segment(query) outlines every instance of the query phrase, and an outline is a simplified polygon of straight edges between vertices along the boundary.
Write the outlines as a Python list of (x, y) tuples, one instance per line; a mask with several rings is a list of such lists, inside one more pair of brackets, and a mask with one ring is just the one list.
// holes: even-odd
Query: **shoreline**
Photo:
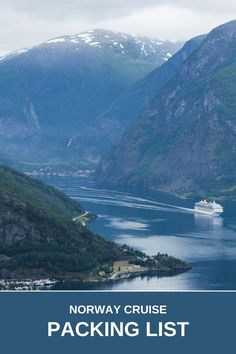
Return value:
[[(179, 274), (184, 273), (192, 269), (192, 267), (191, 266), (184, 268), (185, 267), (180, 268), (170, 269), (155, 269), (151, 268), (143, 269), (137, 269), (137, 271), (131, 271), (115, 272), (108, 276), (101, 277), (100, 279), (97, 279), (89, 277), (83, 279), (79, 277), (70, 276), (49, 278), (51, 277), (43, 278), (38, 278), (32, 279), (28, 278), (10, 279), (0, 279), (0, 291), (38, 291), (49, 290), (53, 291), (57, 285), (70, 284), (80, 284), (84, 286), (88, 285), (99, 284), (104, 284), (115, 283), (125, 279), (135, 278), (141, 276), (160, 276), (162, 277), (170, 275), (174, 276)], [(70, 290), (69, 288), (64, 290)]]

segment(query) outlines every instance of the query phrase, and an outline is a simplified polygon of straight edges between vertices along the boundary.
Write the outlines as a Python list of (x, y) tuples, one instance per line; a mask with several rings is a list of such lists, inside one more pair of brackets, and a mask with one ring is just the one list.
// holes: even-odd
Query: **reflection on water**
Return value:
[(85, 178), (44, 178), (45, 181), (61, 189), (73, 198), (78, 198), (88, 210), (97, 214), (98, 218), (91, 225), (92, 230), (107, 238), (121, 244), (125, 243), (149, 254), (154, 254), (158, 252), (166, 252), (191, 262), (193, 269), (186, 273), (169, 277), (151, 276), (144, 276), (112, 283), (92, 286), (98, 288), (119, 290), (136, 289), (174, 289), (178, 290), (191, 289), (236, 289), (236, 201), (222, 202), (225, 211), (222, 218), (193, 213), (194, 199), (182, 199), (167, 194), (129, 188), (116, 190), (99, 185)]
[(118, 284), (118, 285), (121, 290), (123, 286), (125, 290), (132, 289), (133, 282), (138, 280), (139, 284), (143, 284), (143, 288), (140, 286), (140, 290), (146, 289), (144, 283), (153, 281), (157, 282), (161, 279), (172, 278), (177, 276), (186, 272), (187, 271), (167, 271), (161, 272), (151, 271), (145, 274), (141, 274), (137, 277), (131, 276), (125, 279), (121, 279), (117, 282), (118, 281), (110, 281), (106, 283), (94, 283), (70, 282), (64, 282), (58, 283), (54, 286), (53, 290), (64, 290), (68, 289), (73, 290), (110, 290)]
[(218, 231), (222, 230), (223, 222), (223, 218), (221, 217), (213, 217), (209, 215), (205, 215), (196, 213), (194, 215), (194, 219), (196, 227), (197, 228), (204, 231), (204, 230), (208, 231), (213, 230)]

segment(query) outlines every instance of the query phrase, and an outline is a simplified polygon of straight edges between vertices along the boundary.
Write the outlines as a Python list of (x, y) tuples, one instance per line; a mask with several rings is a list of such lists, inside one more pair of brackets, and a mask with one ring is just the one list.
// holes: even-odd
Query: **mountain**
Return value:
[[(166, 83), (172, 79), (180, 70), (187, 57), (201, 44), (205, 37), (204, 35), (193, 38), (189, 41), (173, 56), (167, 61), (142, 79), (130, 86), (128, 88), (122, 95), (117, 98), (107, 110), (94, 121), (90, 125), (89, 133), (94, 145), (96, 144), (97, 151), (102, 155), (106, 153), (112, 145), (112, 144), (118, 140), (129, 126), (150, 104), (152, 100)], [(104, 144), (98, 144), (102, 140)]]
[[(180, 44), (166, 42), (98, 29), (75, 35), (65, 36), (52, 39), (38, 46), (17, 51), (0, 58), (0, 143), (1, 153), (9, 159), (29, 161), (68, 160), (97, 162), (98, 154), (89, 134), (91, 125), (111, 104), (120, 95), (131, 85), (146, 75), (159, 65), (166, 61), (178, 48)], [(97, 143), (101, 145), (105, 142), (101, 138)]]
[(115, 244), (106, 241), (99, 236), (93, 234), (85, 227), (73, 221), (72, 218), (84, 213), (82, 206), (76, 201), (69, 198), (61, 192), (38, 181), (28, 177), (9, 168), (1, 165), (0, 171), (0, 278), (22, 278), (56, 276), (79, 274), (87, 270), (105, 263), (121, 258), (121, 252)]
[(236, 189), (235, 179), (236, 171), (235, 157), (236, 153), (236, 120), (236, 21), (232, 21), (212, 30), (186, 60), (178, 74), (162, 88), (149, 107), (125, 133), (122, 138), (100, 164), (97, 175), (100, 180), (112, 183), (139, 185), (160, 190), (182, 194), (187, 193), (198, 195), (208, 194), (215, 195), (225, 195), (235, 193)]

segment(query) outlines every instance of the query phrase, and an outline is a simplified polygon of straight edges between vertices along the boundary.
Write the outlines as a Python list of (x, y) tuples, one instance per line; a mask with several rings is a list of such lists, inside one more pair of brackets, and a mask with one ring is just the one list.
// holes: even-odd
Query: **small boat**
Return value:
[(214, 216), (218, 216), (222, 214), (224, 210), (222, 206), (214, 201), (213, 202), (209, 202), (206, 200), (201, 200), (200, 202), (196, 202), (194, 206), (194, 211), (200, 213)]

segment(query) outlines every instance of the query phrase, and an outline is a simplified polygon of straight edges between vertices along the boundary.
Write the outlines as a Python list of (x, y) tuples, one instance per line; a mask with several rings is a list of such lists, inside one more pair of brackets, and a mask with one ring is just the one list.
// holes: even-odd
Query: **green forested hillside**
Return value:
[(13, 170), (5, 166), (0, 165), (0, 191), (8, 195), (9, 196), (17, 199), (33, 208), (37, 208), (43, 212), (47, 213), (48, 216), (57, 216), (62, 214), (66, 217), (70, 218), (79, 214), (83, 212), (82, 206), (76, 201), (68, 197), (63, 193), (58, 190), (43, 183), (35, 179), (26, 176), (19, 172)]
[(71, 274), (77, 274), (107, 262), (122, 258), (120, 249), (114, 244), (106, 241), (99, 236), (93, 234), (85, 227), (72, 221), (73, 217), (82, 213), (83, 209), (79, 203), (69, 198), (62, 193), (40, 182), (25, 176), (6, 167), (0, 165), (0, 276), (4, 278), (15, 277), (61, 276)]

